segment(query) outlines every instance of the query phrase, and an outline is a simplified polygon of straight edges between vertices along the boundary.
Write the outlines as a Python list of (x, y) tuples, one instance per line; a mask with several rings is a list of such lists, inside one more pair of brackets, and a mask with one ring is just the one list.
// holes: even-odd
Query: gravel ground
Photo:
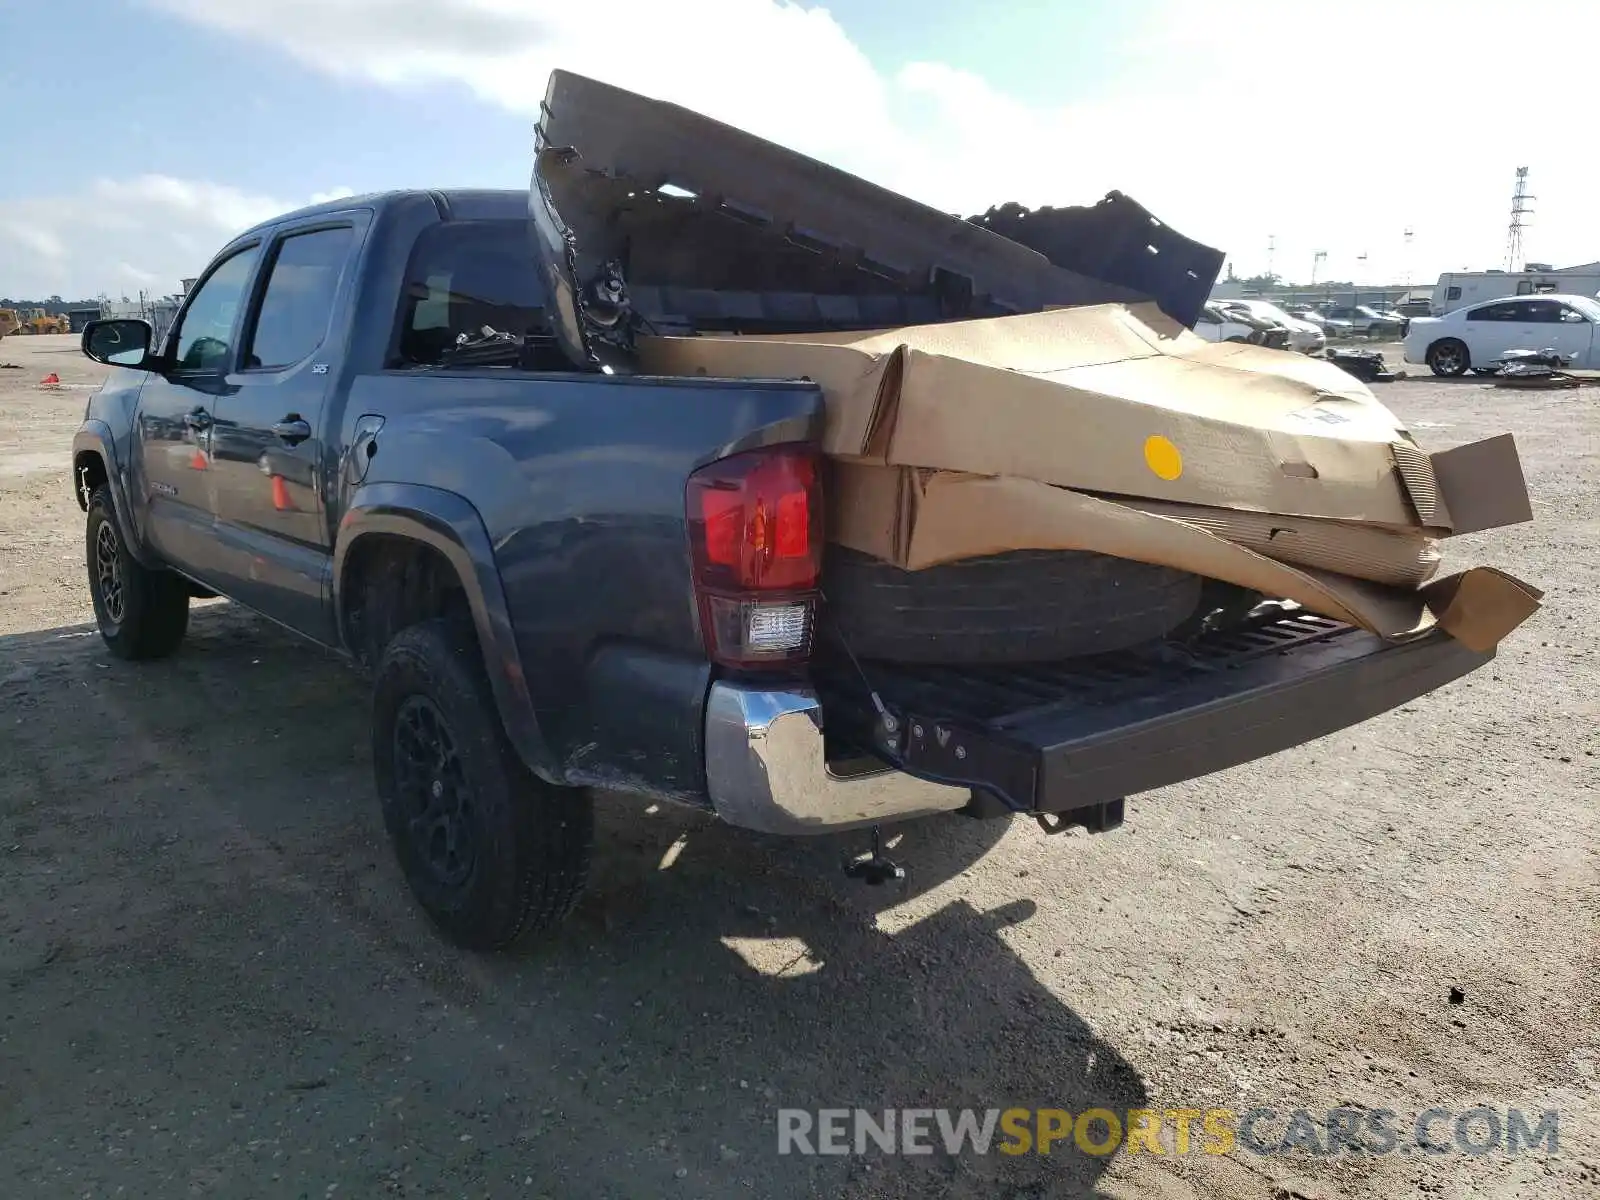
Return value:
[[(904, 896), (872, 893), (841, 878), (835, 862), (856, 840), (798, 843), (759, 839), (622, 798), (603, 804), (595, 886), (554, 940), (513, 957), (474, 958), (442, 945), (414, 910), (384, 841), (370, 781), (364, 686), (335, 660), (223, 602), (198, 606), (184, 653), (142, 668), (111, 661), (93, 632), (66, 450), (97, 372), (64, 336), (0, 342), (0, 450), (0, 1060), (0, 1196), (1058, 1197), (1095, 1192), (1116, 1197), (1590, 1197), (1600, 1191), (1600, 943), (1596, 783), (1600, 509), (1594, 390), (1539, 394), (1412, 378), (1379, 393), (1434, 448), (1512, 429), (1524, 455), (1537, 523), (1451, 543), (1453, 561), (1490, 560), (1547, 589), (1547, 609), (1508, 640), (1494, 666), (1366, 725), (1253, 765), (1133, 800), (1127, 826), (1110, 836), (1045, 838), (1033, 824), (940, 820), (905, 827), (899, 849), (916, 882)], [(1404, 1123), (1429, 1107), (1560, 1109), (1559, 1153), (1410, 1155), (1141, 1153), (798, 1158), (776, 1154), (776, 1108), (942, 1106), (1392, 1108)], [(36, 386), (53, 369), (63, 390)]]

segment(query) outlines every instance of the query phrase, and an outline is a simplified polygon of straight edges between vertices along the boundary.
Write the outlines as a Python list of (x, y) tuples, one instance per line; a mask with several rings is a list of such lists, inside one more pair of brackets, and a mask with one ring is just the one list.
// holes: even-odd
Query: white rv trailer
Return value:
[(1600, 266), (1555, 270), (1543, 264), (1530, 263), (1523, 272), (1490, 271), (1445, 273), (1440, 275), (1431, 299), (1431, 315), (1439, 316), (1478, 302), (1519, 295), (1558, 294), (1600, 296)]

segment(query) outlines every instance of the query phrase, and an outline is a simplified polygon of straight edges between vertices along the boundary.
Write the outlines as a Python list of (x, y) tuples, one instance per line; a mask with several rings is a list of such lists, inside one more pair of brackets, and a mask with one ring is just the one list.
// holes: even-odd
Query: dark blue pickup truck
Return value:
[[(221, 594), (357, 661), (375, 677), (371, 750), (385, 820), (418, 902), (459, 943), (492, 949), (559, 919), (578, 897), (589, 864), (594, 790), (626, 790), (699, 807), (747, 829), (792, 835), (862, 827), (934, 812), (1034, 816), (1044, 828), (1116, 826), (1124, 797), (1274, 752), (1400, 704), (1487, 661), (1441, 633), (1401, 646), (1168, 569), (1087, 554), (1017, 553), (909, 573), (824, 545), (827, 467), (818, 450), (824, 402), (810, 381), (650, 378), (629, 366), (634, 333), (862, 328), (1003, 312), (1143, 292), (1192, 320), (1218, 262), (1116, 193), (1088, 210), (1040, 210), (1037, 246), (933, 211), (685, 112), (557, 73), (540, 127), (538, 165), (529, 192), (417, 191), (346, 199), (285, 215), (234, 238), (201, 274), (162, 345), (142, 321), (99, 321), (83, 331), (84, 353), (116, 368), (90, 402), (72, 449), (95, 613), (106, 645), (125, 660), (161, 659), (180, 646), (192, 597)], [(874, 882), (897, 873), (875, 850), (858, 872)]]

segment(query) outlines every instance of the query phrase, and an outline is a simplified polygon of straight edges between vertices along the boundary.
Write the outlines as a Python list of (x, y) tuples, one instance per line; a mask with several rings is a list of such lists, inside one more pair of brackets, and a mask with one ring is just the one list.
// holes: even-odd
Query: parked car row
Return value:
[(1289, 348), (1307, 354), (1317, 353), (1324, 349), (1327, 337), (1317, 324), (1292, 315), (1268, 301), (1257, 299), (1241, 299), (1220, 302), (1225, 309), (1247, 315), (1255, 320), (1273, 323), (1286, 331)]
[[(1600, 301), (1583, 295), (1542, 295), (1538, 297), (1507, 298), (1465, 307), (1440, 317), (1413, 317), (1367, 304), (1286, 310), (1264, 299), (1226, 299), (1209, 301), (1194, 331), (1212, 341), (1251, 342), (1313, 354), (1330, 353), (1328, 343), (1336, 339), (1402, 339), (1404, 362), (1427, 365), (1437, 376), (1498, 373), (1506, 356), (1527, 353), (1549, 356), (1571, 366), (1600, 370)], [(1346, 367), (1365, 366), (1347, 355)], [(1373, 370), (1383, 371), (1381, 358)]]
[(1267, 338), (1263, 344), (1287, 343), (1287, 347), (1303, 353), (1314, 354), (1322, 352), (1329, 341), (1348, 338), (1403, 339), (1410, 328), (1410, 317), (1395, 311), (1370, 305), (1360, 305), (1283, 308), (1267, 299), (1213, 299), (1207, 308), (1214, 310), (1202, 318), (1205, 328), (1197, 327), (1195, 331), (1213, 340), (1257, 340), (1231, 332), (1224, 332), (1221, 327), (1226, 322), (1241, 323), (1252, 328), (1283, 331), (1283, 336)]
[(1291, 349), (1292, 334), (1286, 325), (1258, 314), (1236, 302), (1209, 301), (1194, 325), (1195, 333), (1213, 342), (1245, 342), (1282, 349)]
[(1210, 300), (1194, 327), (1196, 333), (1212, 341), (1244, 342), (1312, 354), (1320, 352), (1326, 344), (1326, 337), (1318, 325), (1293, 316), (1267, 301), (1254, 299)]

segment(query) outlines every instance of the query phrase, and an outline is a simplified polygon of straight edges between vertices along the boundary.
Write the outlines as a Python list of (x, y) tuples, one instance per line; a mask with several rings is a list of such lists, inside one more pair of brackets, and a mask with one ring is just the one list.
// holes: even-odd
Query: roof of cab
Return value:
[(340, 197), (275, 216), (252, 227), (247, 234), (265, 230), (288, 221), (333, 214), (361, 208), (375, 209), (412, 199), (427, 199), (439, 207), (442, 219), (490, 220), (528, 218), (528, 193), (526, 189), (459, 189), (407, 189)]

